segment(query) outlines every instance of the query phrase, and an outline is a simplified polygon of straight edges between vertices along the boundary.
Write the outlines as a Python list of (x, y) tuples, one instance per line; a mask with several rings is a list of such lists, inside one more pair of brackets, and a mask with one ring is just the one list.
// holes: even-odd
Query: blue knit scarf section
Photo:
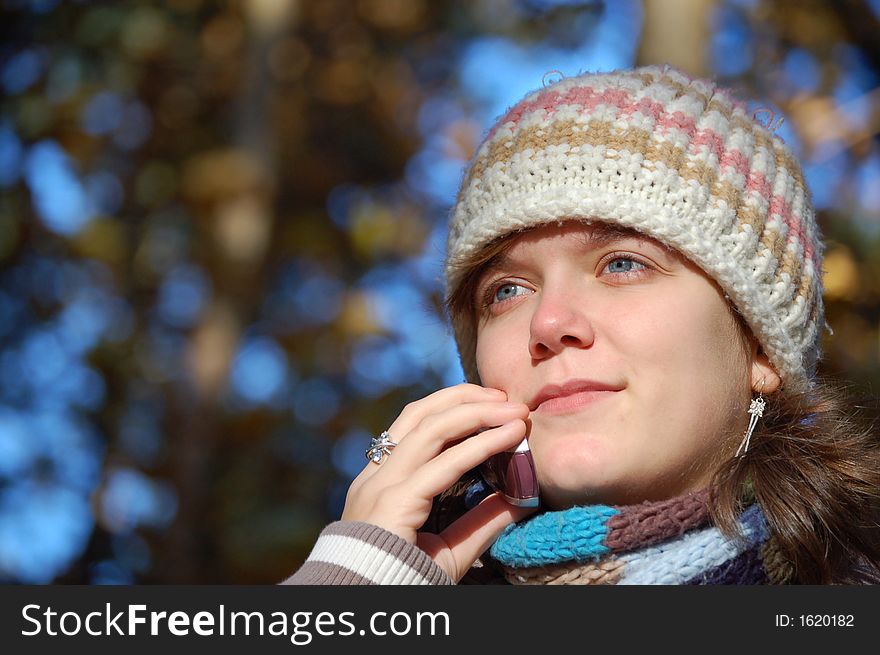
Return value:
[(542, 513), (505, 529), (490, 549), (491, 556), (512, 572), (555, 565), (584, 566), (604, 560), (615, 560), (620, 569), (616, 584), (765, 584), (768, 576), (760, 557), (760, 547), (768, 537), (767, 525), (760, 507), (753, 503), (738, 517), (744, 539), (729, 539), (715, 526), (707, 523), (660, 542), (614, 551), (605, 543), (609, 533), (608, 521), (621, 512), (618, 508), (605, 505), (592, 505)]
[(605, 505), (592, 505), (575, 507), (559, 511), (548, 511), (521, 523), (508, 526), (492, 546), (490, 553), (497, 560), (511, 567), (523, 567), (540, 566), (563, 561), (583, 562), (595, 559), (611, 551), (604, 543), (608, 533), (607, 521), (620, 512), (613, 507)]

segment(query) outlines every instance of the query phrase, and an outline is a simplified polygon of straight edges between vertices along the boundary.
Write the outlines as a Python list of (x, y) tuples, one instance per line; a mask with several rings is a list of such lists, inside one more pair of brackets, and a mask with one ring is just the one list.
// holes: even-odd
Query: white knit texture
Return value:
[(426, 585), (431, 584), (425, 577), (394, 555), (358, 539), (341, 535), (321, 535), (307, 560), (337, 565), (365, 578), (378, 585)]

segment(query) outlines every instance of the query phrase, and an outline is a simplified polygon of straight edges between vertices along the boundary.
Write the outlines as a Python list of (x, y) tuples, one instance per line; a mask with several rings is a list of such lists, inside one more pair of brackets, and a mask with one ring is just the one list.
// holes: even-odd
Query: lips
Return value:
[(536, 411), (541, 404), (548, 400), (565, 397), (584, 392), (613, 391), (619, 391), (623, 389), (623, 386), (606, 383), (592, 380), (578, 379), (574, 379), (566, 382), (560, 385), (548, 385), (542, 388), (538, 393), (528, 404), (530, 411)]

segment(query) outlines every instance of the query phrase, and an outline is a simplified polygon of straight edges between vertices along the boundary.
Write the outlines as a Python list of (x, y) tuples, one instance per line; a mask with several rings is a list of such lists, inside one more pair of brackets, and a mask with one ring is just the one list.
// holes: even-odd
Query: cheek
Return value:
[(491, 324), (479, 330), (475, 355), (477, 367), (484, 386), (490, 386), (510, 391), (511, 375), (522, 368), (520, 363), (524, 356), (529, 358), (528, 345), (528, 331), (515, 325), (514, 321), (492, 322)]
[[(696, 292), (687, 297), (670, 297), (653, 312), (645, 310), (634, 360), (636, 376), (639, 397), (651, 411), (642, 415), (642, 428), (664, 434), (667, 439), (677, 442), (676, 448), (698, 447), (703, 438), (712, 438), (739, 416), (736, 412), (739, 383), (749, 375), (735, 320), (714, 294), (702, 293)], [(694, 411), (698, 407), (713, 407), (711, 412)]]
[[(738, 345), (732, 320), (723, 304), (719, 305), (718, 300), (701, 289), (691, 294), (677, 294), (663, 298), (654, 298), (632, 314), (638, 317), (623, 333), (628, 335), (630, 346), (641, 359), (677, 369), (684, 369), (697, 376), (710, 371), (716, 374), (719, 368), (729, 368), (734, 360)], [(620, 325), (625, 324), (621, 316)]]

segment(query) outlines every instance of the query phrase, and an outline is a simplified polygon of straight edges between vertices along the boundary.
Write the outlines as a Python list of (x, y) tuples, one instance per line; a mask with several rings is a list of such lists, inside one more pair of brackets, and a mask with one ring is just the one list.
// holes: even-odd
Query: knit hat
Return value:
[[(447, 301), (469, 273), (462, 267), (480, 250), (503, 235), (569, 219), (614, 223), (640, 231), (678, 250), (717, 282), (743, 316), (788, 390), (807, 391), (812, 388), (820, 352), (821, 327), (825, 325), (821, 276), (823, 245), (800, 164), (783, 141), (749, 115), (744, 104), (709, 80), (693, 79), (669, 65), (569, 77), (528, 94), (493, 125), (467, 169), (451, 216), (446, 259)], [(476, 326), (471, 317), (452, 315), (452, 323), (464, 371), (469, 381), (480, 383), (475, 360)]]

